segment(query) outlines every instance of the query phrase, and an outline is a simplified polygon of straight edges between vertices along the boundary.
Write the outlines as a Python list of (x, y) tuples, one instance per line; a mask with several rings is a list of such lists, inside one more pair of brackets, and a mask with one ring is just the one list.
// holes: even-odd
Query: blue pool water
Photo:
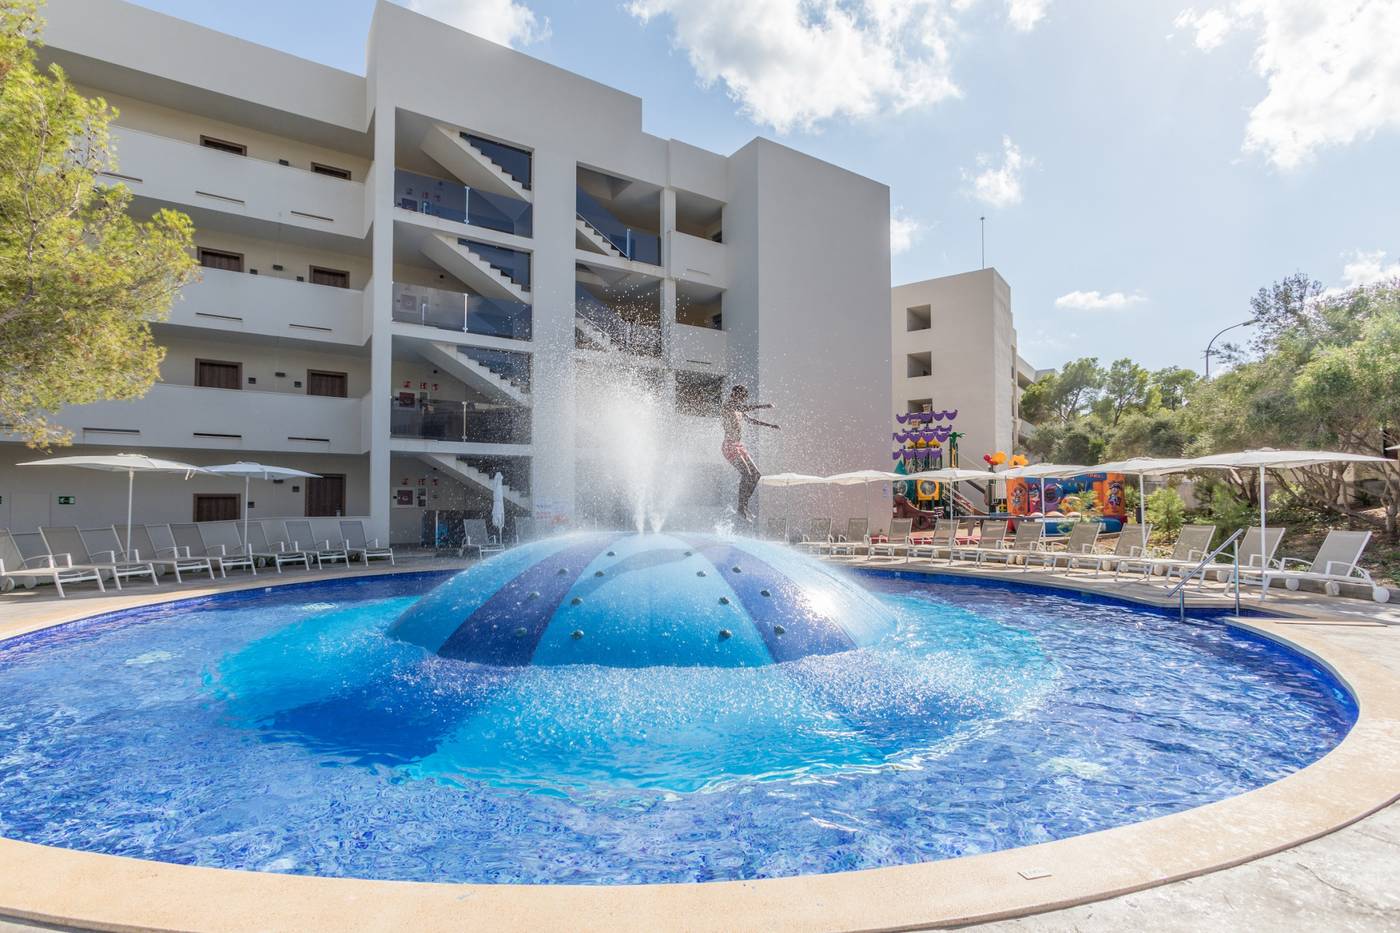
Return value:
[(605, 884), (755, 878), (867, 868), (952, 857), (1041, 842), (1160, 816), (1257, 788), (1311, 763), (1339, 742), (1355, 719), (1355, 705), (1333, 678), (1296, 653), (1212, 620), (1187, 621), (1119, 605), (1015, 588), (861, 576), (898, 619), (894, 631), (875, 645), (755, 668), (554, 666), (494, 667), (447, 659), (384, 634), (398, 614), (445, 577), (440, 574), (406, 574), (234, 594), (88, 620), (0, 644), (0, 834), (33, 842), (187, 864), (320, 875), (442, 881)]

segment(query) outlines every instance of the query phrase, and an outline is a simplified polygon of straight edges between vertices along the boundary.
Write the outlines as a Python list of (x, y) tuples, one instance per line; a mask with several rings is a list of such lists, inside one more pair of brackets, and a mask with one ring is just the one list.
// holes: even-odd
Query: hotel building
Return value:
[[(380, 538), (417, 543), (431, 512), (488, 513), (492, 475), (503, 474), (509, 513), (557, 524), (617, 523), (627, 509), (615, 438), (599, 432), (599, 382), (641, 386), (664, 402), (673, 455), (690, 461), (692, 479), (674, 505), (675, 522), (699, 528), (723, 519), (738, 477), (720, 457), (719, 398), (732, 384), (745, 383), (785, 430), (745, 438), (763, 470), (823, 473), (880, 465), (889, 431), (889, 195), (886, 186), (761, 138), (726, 156), (644, 132), (642, 100), (383, 1), (374, 8), (363, 75), (340, 71), (117, 0), (49, 0), (41, 60), (60, 64), (80, 88), (119, 109), (112, 134), (119, 163), (108, 180), (130, 188), (138, 214), (169, 206), (192, 216), (202, 275), (153, 329), (167, 352), (159, 382), (144, 399), (67, 408), (55, 419), (74, 433), (72, 453), (138, 451), (199, 464), (254, 460), (313, 471), (322, 478), (252, 486), (251, 517), (360, 516)], [(39, 454), (0, 436), (0, 526), (26, 532), (41, 524), (107, 525), (124, 519), (126, 478), (74, 470), (12, 467)], [(149, 476), (135, 483), (138, 521), (232, 518), (243, 508), (240, 480)], [(856, 516), (879, 507), (858, 488), (761, 492), (764, 514)]]

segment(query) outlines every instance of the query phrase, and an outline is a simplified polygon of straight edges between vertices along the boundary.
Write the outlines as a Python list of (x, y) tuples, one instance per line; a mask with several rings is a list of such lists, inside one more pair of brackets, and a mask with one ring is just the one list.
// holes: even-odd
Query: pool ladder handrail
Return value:
[(1174, 595), (1178, 596), (1179, 606), (1179, 618), (1185, 620), (1185, 600), (1184, 587), (1196, 576), (1203, 576), (1206, 567), (1213, 563), (1216, 557), (1228, 547), (1233, 546), (1233, 570), (1232, 577), (1234, 588), (1234, 607), (1237, 615), (1240, 611), (1239, 540), (1246, 529), (1238, 529), (1213, 550), (1206, 554), (1196, 566), (1182, 578), (1180, 582), (1166, 594), (1168, 599)]

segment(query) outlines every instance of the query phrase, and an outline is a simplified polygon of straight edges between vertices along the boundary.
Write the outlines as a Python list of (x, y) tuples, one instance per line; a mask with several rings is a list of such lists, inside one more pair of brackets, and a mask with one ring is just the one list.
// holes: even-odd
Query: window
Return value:
[(207, 268), (220, 269), (228, 271), (243, 272), (243, 258), (241, 254), (199, 247), (197, 252), (200, 265)]
[(927, 305), (906, 308), (906, 331), (911, 332), (931, 329), (931, 307)]
[(311, 283), (341, 288), (349, 288), (349, 272), (342, 270), (338, 270), (314, 266), (310, 266), (309, 270)]
[(200, 135), (200, 146), (245, 157), (248, 151), (246, 145), (203, 135)]
[(241, 389), (242, 378), (241, 371), (241, 363), (198, 359), (195, 362), (195, 386), (236, 390)]
[(237, 494), (194, 494), (193, 499), (193, 522), (229, 521), (241, 519), (241, 496)]
[(313, 173), (329, 176), (346, 180), (351, 180), (351, 174), (350, 170), (340, 168), (315, 162), (311, 162), (311, 169)]
[(906, 375), (910, 378), (932, 375), (932, 354), (930, 350), (925, 352), (908, 354)]
[(348, 397), (348, 377), (346, 373), (308, 370), (306, 384), (306, 395), (343, 398)]
[(918, 399), (907, 401), (907, 412), (912, 413), (928, 413), (932, 411), (932, 399)]
[(306, 517), (331, 516), (339, 516), (345, 514), (345, 499), (346, 479), (344, 474), (324, 474), (320, 477), (308, 478), (305, 485), (305, 513)]

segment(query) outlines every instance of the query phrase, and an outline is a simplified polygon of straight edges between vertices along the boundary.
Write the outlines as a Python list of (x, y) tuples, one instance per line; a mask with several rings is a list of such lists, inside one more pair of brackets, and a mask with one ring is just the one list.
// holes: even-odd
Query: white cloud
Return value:
[(1343, 284), (1326, 290), (1324, 294), (1328, 296), (1334, 296), (1356, 288), (1388, 282), (1400, 279), (1400, 260), (1385, 264), (1386, 250), (1367, 251), (1356, 250), (1344, 264), (1341, 277)]
[(1178, 16), (1177, 23), (1195, 28), (1197, 45), (1203, 49), (1215, 48), (1229, 28), (1251, 31), (1255, 39), (1253, 69), (1268, 82), (1266, 95), (1252, 108), (1245, 131), (1244, 151), (1260, 153), (1279, 170), (1292, 170), (1306, 164), (1323, 148), (1348, 145), (1369, 138), (1382, 129), (1400, 128), (1400, 4), (1392, 0), (1238, 0), (1197, 13), (1193, 8)]
[(922, 234), (923, 225), (916, 219), (904, 215), (897, 206), (891, 213), (890, 224), (890, 246), (892, 254), (897, 255), (908, 251)]
[(470, 33), (503, 45), (518, 47), (547, 39), (551, 33), (548, 19), (539, 17), (527, 6), (514, 0), (401, 0), (408, 8)]
[(951, 70), (952, 47), (958, 36), (957, 15), (972, 4), (964, 0), (787, 0), (630, 0), (626, 10), (643, 22), (669, 15), (674, 45), (684, 51), (703, 85), (721, 84), (747, 117), (780, 132), (811, 128), (834, 117), (866, 118), (928, 105), (960, 95)]
[(1034, 159), (1023, 155), (1021, 151), (1008, 136), (1003, 136), (1001, 161), (998, 165), (993, 155), (983, 154), (977, 157), (978, 172), (972, 173), (963, 171), (963, 177), (971, 183), (970, 193), (978, 200), (994, 208), (1006, 208), (1020, 203), (1023, 199), (1023, 176), (1025, 171), (1036, 164)]
[(1046, 15), (1050, 0), (1007, 0), (1007, 14), (1008, 20), (1013, 27), (1021, 31), (1031, 31)]
[(1091, 291), (1073, 291), (1055, 299), (1055, 307), (1063, 309), (1089, 311), (1118, 311), (1147, 300), (1139, 291), (1129, 294), (1120, 291), (1103, 294), (1096, 290)]
[(1181, 12), (1174, 21), (1175, 27), (1193, 31), (1195, 46), (1204, 51), (1211, 51), (1222, 43), (1235, 24), (1230, 15), (1219, 9), (1211, 9), (1199, 13), (1194, 9), (1188, 9)]

